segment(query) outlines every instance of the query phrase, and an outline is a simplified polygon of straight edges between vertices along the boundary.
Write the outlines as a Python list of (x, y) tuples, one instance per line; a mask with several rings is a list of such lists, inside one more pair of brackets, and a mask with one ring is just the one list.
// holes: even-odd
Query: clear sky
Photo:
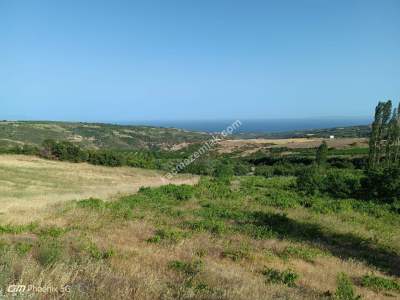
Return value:
[(377, 101), (390, 98), (396, 101), (400, 100), (400, 0), (394, 0), (277, 0), (273, 1), (263, 0), (192, 0), (92, 1), (86, 0), (44, 1), (0, 0), (0, 118), (97, 121), (172, 119), (288, 118), (330, 116), (370, 116)]

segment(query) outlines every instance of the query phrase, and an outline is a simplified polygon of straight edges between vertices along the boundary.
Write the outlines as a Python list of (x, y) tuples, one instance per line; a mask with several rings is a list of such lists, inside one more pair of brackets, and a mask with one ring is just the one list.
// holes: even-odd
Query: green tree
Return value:
[(227, 179), (233, 176), (234, 174), (234, 169), (232, 164), (228, 161), (221, 161), (216, 165), (213, 176), (217, 178)]
[(392, 115), (391, 119), (388, 125), (388, 132), (386, 146), (386, 153), (385, 160), (387, 166), (394, 166), (398, 165), (399, 161), (400, 141), (400, 103), (399, 107), (394, 109)]
[(327, 161), (328, 147), (326, 142), (324, 140), (317, 150), (316, 155), (316, 163), (321, 166), (321, 165), (325, 165)]
[(388, 150), (387, 143), (389, 132), (389, 124), (393, 118), (392, 115), (392, 104), (391, 100), (384, 102), (379, 102), (375, 110), (375, 115), (371, 130), (369, 145), (369, 168), (373, 169), (380, 166), (385, 155), (386, 157), (387, 155), (386, 151)]

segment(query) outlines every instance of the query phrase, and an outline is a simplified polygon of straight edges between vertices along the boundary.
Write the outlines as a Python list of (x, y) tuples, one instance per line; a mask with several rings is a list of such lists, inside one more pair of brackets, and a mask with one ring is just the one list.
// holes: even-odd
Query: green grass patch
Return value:
[(86, 199), (78, 201), (77, 202), (77, 206), (81, 208), (85, 208), (89, 209), (98, 210), (103, 209), (105, 206), (105, 202), (102, 200), (101, 199), (89, 198), (90, 199)]
[(299, 259), (301, 259), (308, 262), (314, 262), (314, 259), (325, 254), (324, 252), (318, 249), (304, 246), (294, 246), (290, 245), (292, 246), (287, 246), (283, 251), (278, 254), (278, 256), (284, 259), (294, 258)]
[(357, 300), (361, 299), (361, 296), (357, 295), (355, 293), (353, 284), (350, 279), (346, 274), (342, 273), (341, 272), (338, 276), (337, 281), (337, 287), (336, 291), (334, 295), (334, 299), (339, 300)]
[(293, 271), (288, 269), (289, 270), (280, 271), (272, 268), (268, 268), (261, 272), (262, 273), (268, 283), (281, 284), (283, 284), (292, 287), (296, 286), (296, 280), (298, 280), (299, 276), (298, 274)]
[(27, 225), (14, 225), (10, 224), (4, 225), (0, 225), (0, 234), (5, 233), (13, 234), (17, 234), (27, 232), (31, 232), (37, 229), (38, 228), (38, 224), (36, 223), (31, 223)]
[(187, 221), (183, 223), (183, 227), (196, 232), (210, 232), (211, 234), (220, 235), (226, 233), (227, 233), (228, 229), (226, 224), (223, 221), (210, 219), (205, 219), (207, 220)]
[(189, 233), (176, 229), (166, 228), (168, 229), (162, 229), (156, 230), (156, 231), (153, 237), (149, 238), (147, 241), (151, 243), (158, 243), (165, 242), (176, 243), (185, 238), (189, 236)]
[(17, 242), (14, 247), (18, 255), (23, 256), (24, 256), (33, 248), (33, 244), (32, 243), (24, 242)]
[(193, 277), (200, 273), (202, 270), (204, 266), (203, 262), (200, 260), (195, 260), (191, 262), (187, 262), (176, 260), (169, 262), (168, 267), (169, 265), (169, 268), (182, 273), (188, 276)]
[(362, 277), (361, 282), (362, 286), (369, 288), (376, 291), (393, 291), (400, 292), (400, 283), (398, 280), (390, 279), (382, 277), (371, 275), (366, 275)]

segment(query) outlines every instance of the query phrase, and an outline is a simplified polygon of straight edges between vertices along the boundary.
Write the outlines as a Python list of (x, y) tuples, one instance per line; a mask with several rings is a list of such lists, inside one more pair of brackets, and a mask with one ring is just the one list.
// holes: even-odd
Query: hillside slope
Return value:
[(0, 147), (10, 147), (23, 144), (40, 145), (45, 139), (66, 140), (78, 143), (82, 146), (92, 148), (134, 149), (163, 148), (167, 148), (180, 143), (201, 141), (209, 138), (208, 134), (196, 132), (190, 132), (178, 129), (168, 128), (162, 128), (143, 126), (127, 126), (108, 124), (53, 122), (9, 121), (0, 121)]
[(75, 163), (51, 161), (30, 156), (18, 155), (0, 155), (0, 215), (6, 213), (7, 216), (18, 215), (20, 211), (36, 209), (62, 201), (82, 199), (92, 197), (111, 198), (118, 195), (135, 193), (141, 186), (157, 186), (170, 183), (179, 184), (183, 183), (190, 184), (197, 182), (197, 177), (190, 175), (177, 176), (170, 180), (164, 177), (162, 172), (151, 170), (123, 167), (113, 168), (91, 165), (84, 163)]

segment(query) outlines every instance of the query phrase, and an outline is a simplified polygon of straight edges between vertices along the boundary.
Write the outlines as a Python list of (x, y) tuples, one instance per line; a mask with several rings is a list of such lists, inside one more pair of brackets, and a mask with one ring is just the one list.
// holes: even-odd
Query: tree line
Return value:
[(379, 102), (375, 110), (374, 120), (371, 126), (368, 160), (364, 169), (359, 172), (349, 169), (340, 170), (327, 163), (328, 146), (324, 141), (316, 151), (315, 162), (310, 166), (302, 169), (297, 178), (297, 187), (308, 194), (323, 193), (327, 193), (334, 197), (343, 198), (361, 198), (361, 199), (395, 204), (400, 207), (400, 105), (392, 110), (392, 101), (389, 100), (384, 102)]

